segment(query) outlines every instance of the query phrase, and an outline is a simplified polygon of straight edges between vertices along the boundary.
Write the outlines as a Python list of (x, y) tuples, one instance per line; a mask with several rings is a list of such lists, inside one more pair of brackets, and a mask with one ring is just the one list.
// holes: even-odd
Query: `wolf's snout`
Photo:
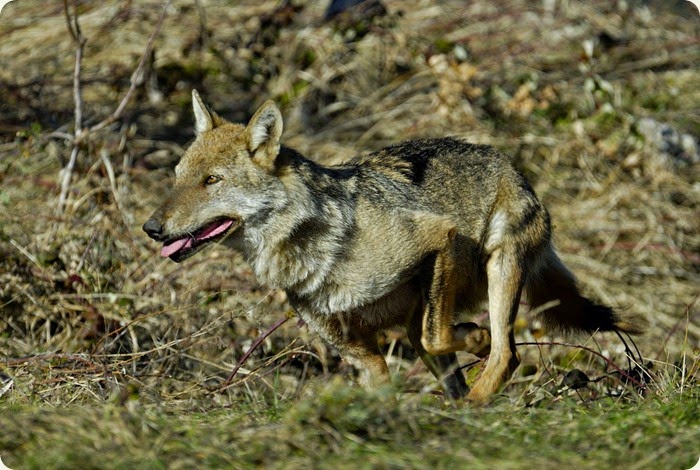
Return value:
[(148, 235), (148, 236), (157, 241), (163, 241), (163, 225), (158, 221), (153, 218), (149, 218), (145, 223), (142, 228)]

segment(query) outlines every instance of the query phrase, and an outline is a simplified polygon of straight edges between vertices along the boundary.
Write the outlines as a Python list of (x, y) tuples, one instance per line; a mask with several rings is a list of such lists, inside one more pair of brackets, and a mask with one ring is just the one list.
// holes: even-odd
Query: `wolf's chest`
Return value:
[(324, 289), (311, 296), (301, 297), (297, 296), (292, 292), (289, 297), (292, 305), (302, 318), (308, 322), (319, 315), (326, 316), (340, 316), (349, 315), (362, 317), (363, 322), (378, 328), (384, 328), (402, 323), (421, 300), (421, 293), (410, 281), (388, 291), (377, 291), (374, 296), (370, 296), (366, 291), (352, 290), (346, 288)]

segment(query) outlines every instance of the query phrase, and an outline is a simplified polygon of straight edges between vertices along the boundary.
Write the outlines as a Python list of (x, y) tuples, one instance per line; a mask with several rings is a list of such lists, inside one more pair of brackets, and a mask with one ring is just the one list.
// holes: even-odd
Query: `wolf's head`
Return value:
[(196, 139), (188, 149), (175, 169), (176, 177), (173, 191), (143, 226), (143, 230), (152, 238), (164, 244), (160, 254), (179, 262), (195, 253), (208, 243), (230, 237), (243, 226), (265, 216), (281, 204), (282, 192), (280, 181), (275, 175), (275, 162), (280, 150), (280, 139), (283, 127), (281, 113), (272, 101), (265, 102), (253, 116), (247, 126), (227, 122), (206, 108), (197, 92), (193, 91), (193, 104), (195, 119)]

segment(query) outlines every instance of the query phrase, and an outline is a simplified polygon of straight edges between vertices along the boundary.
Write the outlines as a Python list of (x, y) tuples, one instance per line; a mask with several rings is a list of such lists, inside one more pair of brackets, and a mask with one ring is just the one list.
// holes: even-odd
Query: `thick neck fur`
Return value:
[(334, 265), (353, 224), (354, 208), (347, 204), (349, 195), (343, 194), (344, 202), (339, 201), (340, 194), (348, 191), (347, 185), (341, 185), (331, 173), (339, 171), (317, 165), (291, 150), (282, 149), (278, 171), (280, 186), (274, 193), (275, 204), (267, 216), (245, 225), (244, 230), (243, 252), (259, 280), (272, 287), (281, 288), (300, 296), (309, 295), (319, 288)]

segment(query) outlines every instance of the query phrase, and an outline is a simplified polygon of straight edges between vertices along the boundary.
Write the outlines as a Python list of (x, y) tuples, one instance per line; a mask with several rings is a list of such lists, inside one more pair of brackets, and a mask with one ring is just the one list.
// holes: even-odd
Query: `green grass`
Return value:
[(241, 402), (224, 409), (214, 406), (208, 411), (139, 404), (138, 400), (123, 405), (46, 407), (26, 406), (1, 410), (0, 454), (9, 468), (255, 468), (312, 468), (321, 462), (324, 468), (471, 468), (639, 468), (690, 469), (700, 455), (700, 388), (616, 402), (608, 399), (581, 405), (571, 398), (549, 401), (546, 407), (527, 407), (504, 397), (487, 407), (450, 407), (431, 395), (405, 394), (396, 398), (391, 389), (368, 393), (337, 380), (330, 384), (311, 386), (302, 398), (279, 403)]
[[(636, 123), (650, 117), (698, 140), (700, 97), (697, 13), (689, 2), (558, 2), (549, 14), (543, 2), (435, 0), (408, 8), (399, 0), (386, 0), (391, 16), (351, 41), (322, 19), (324, 2), (310, 2), (283, 27), (274, 22), (287, 17), (277, 0), (225, 2), (174, 2), (158, 38), (149, 86), (140, 86), (121, 120), (84, 141), (63, 214), (55, 214), (61, 170), (72, 150), (59, 133), (72, 132), (74, 43), (67, 31), (62, 11), (37, 0), (23, 0), (4, 7), (0, 32), (0, 60), (13, 65), (0, 70), (0, 272), (0, 456), (10, 468), (436, 468), (547, 468), (688, 469), (700, 458), (700, 305), (698, 301), (700, 236), (698, 224), (700, 165), (677, 166), (658, 144), (641, 135)], [(363, 391), (348, 384), (351, 373), (330, 346), (292, 320), (274, 332), (252, 355), (225, 392), (215, 392), (256, 337), (291, 308), (282, 293), (259, 285), (241, 258), (216, 247), (180, 265), (159, 259), (157, 246), (139, 229), (172, 184), (172, 166), (193, 134), (190, 89), (197, 88), (224, 118), (244, 121), (265, 98), (277, 99), (285, 116), (284, 143), (322, 162), (334, 162), (405, 139), (457, 135), (508, 152), (530, 179), (553, 216), (556, 247), (591, 295), (650, 323), (646, 334), (636, 339), (643, 362), (656, 378), (643, 398), (622, 387), (613, 367), (581, 348), (547, 345), (519, 347), (523, 362), (510, 383), (488, 407), (445, 405), (438, 395), (411, 392), (436, 385), (399, 330), (382, 337), (399, 390)], [(81, 25), (88, 42), (83, 60), (83, 118), (89, 126), (115, 111), (162, 8), (162, 0), (104, 0), (82, 12)], [(600, 353), (625, 370), (630, 367), (615, 335), (566, 340)], [(553, 341), (523, 314), (516, 325), (518, 342)], [(575, 367), (593, 379), (584, 390), (558, 393), (558, 383)], [(583, 41), (619, 34), (619, 43), (595, 45), (593, 60), (582, 60)], [(468, 51), (466, 62), (454, 52), (455, 43)], [(474, 366), (466, 376), (473, 383), (481, 369)], [(114, 182), (101, 156), (108, 153)], [(660, 7), (675, 4), (687, 15)]]

